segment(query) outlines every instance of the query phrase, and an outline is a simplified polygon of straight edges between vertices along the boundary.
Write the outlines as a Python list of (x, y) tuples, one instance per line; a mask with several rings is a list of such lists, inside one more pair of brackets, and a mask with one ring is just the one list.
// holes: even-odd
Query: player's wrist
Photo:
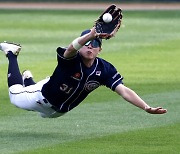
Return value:
[(74, 40), (73, 39), (72, 45), (74, 49), (78, 51), (81, 47), (82, 49), (82, 46), (79, 42), (79, 37), (77, 38)]
[(144, 108), (144, 109), (147, 113), (149, 109), (150, 109), (152, 108), (148, 105), (147, 104)]
[(91, 30), (90, 34), (93, 40), (94, 39), (99, 37), (99, 33), (96, 32), (95, 28), (94, 26)]

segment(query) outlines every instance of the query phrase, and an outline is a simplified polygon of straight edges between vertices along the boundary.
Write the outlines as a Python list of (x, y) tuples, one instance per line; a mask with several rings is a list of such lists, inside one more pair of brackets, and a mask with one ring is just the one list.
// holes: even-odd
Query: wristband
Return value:
[(79, 41), (79, 37), (77, 38), (74, 40), (73, 39), (72, 45), (74, 49), (79, 50), (81, 47), (82, 49), (82, 45), (80, 43), (79, 45), (78, 39)]

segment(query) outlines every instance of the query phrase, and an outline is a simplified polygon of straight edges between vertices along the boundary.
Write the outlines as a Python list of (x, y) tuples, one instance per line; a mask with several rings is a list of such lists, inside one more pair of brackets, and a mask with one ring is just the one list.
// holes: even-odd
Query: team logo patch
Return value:
[(81, 74), (80, 73), (76, 73), (72, 76), (71, 77), (76, 80), (80, 80), (81, 76)]
[(85, 89), (88, 93), (89, 92), (94, 90), (100, 86), (100, 83), (96, 81), (88, 81), (85, 85)]
[(96, 75), (99, 76), (101, 75), (101, 71), (96, 71)]

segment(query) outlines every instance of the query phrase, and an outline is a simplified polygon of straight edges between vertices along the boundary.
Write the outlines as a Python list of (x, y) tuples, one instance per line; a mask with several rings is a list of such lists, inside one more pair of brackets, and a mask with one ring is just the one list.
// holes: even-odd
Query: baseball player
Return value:
[[(33, 77), (30, 71), (24, 71), (21, 76), (18, 64), (17, 57), (21, 49), (21, 45), (6, 42), (0, 43), (0, 48), (5, 54), (9, 61), (8, 70), (8, 80), (9, 94), (11, 103), (18, 107), (26, 110), (39, 112), (42, 117), (53, 118), (59, 117), (68, 112), (80, 104), (88, 95), (91, 92), (100, 86), (105, 86), (124, 98), (127, 101), (151, 114), (162, 114), (167, 112), (167, 110), (160, 107), (153, 108), (147, 104), (132, 90), (123, 84), (123, 78), (112, 64), (101, 58), (97, 57), (101, 51), (102, 39), (108, 39), (112, 38), (120, 27), (122, 16), (121, 10), (114, 5), (110, 5), (96, 22), (92, 29), (84, 30), (79, 37), (73, 40), (67, 48), (57, 47), (57, 66), (50, 77), (36, 83), (33, 81)], [(102, 22), (102, 15), (107, 12), (111, 14), (113, 19), (109, 24)]]

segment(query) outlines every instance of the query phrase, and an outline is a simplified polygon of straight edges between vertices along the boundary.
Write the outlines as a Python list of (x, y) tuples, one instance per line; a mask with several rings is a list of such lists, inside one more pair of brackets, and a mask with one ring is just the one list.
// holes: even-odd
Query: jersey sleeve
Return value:
[(79, 57), (78, 58), (78, 54), (73, 57), (69, 58), (66, 58), (63, 56), (66, 49), (67, 48), (63, 48), (59, 47), (57, 49), (57, 60), (59, 64), (61, 63), (66, 64), (71, 63), (71, 64), (76, 61), (77, 61)]
[(123, 78), (120, 74), (112, 64), (108, 63), (107, 68), (106, 66), (105, 76), (105, 80), (104, 78), (105, 82), (105, 86), (109, 88), (114, 91), (116, 87), (120, 84), (123, 84)]

